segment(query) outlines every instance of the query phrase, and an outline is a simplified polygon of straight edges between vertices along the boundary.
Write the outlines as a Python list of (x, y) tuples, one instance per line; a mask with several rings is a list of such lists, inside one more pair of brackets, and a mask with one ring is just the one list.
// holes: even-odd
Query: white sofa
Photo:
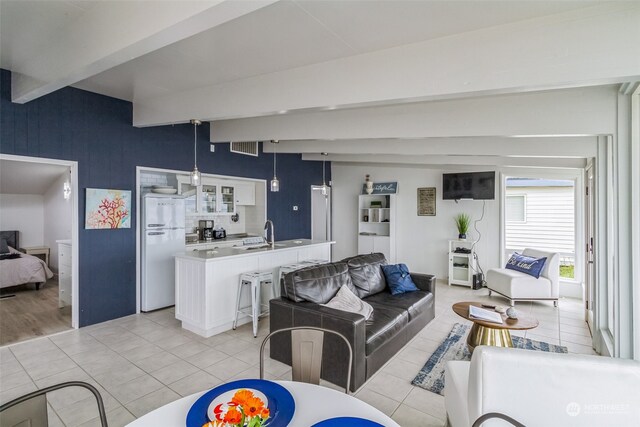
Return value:
[(539, 278), (517, 271), (505, 268), (489, 269), (486, 276), (487, 287), (490, 295), (495, 292), (509, 299), (512, 307), (516, 301), (547, 300), (553, 301), (556, 307), (559, 296), (559, 254), (527, 248), (522, 253), (523, 255), (536, 258), (547, 257), (545, 264)]
[[(494, 412), (505, 414), (528, 427), (545, 426), (593, 426), (620, 427), (640, 425), (640, 362), (606, 357), (569, 354), (561, 354), (510, 348), (480, 346), (475, 349), (471, 361), (448, 361), (445, 370), (445, 404), (449, 422), (452, 427), (468, 427), (483, 414)], [(482, 427), (511, 425), (496, 419), (483, 422)]]

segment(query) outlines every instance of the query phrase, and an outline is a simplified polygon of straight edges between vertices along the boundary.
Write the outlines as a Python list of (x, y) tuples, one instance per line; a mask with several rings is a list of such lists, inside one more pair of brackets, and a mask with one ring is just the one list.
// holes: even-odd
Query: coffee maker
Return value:
[(214, 220), (199, 220), (199, 227), (200, 240), (207, 241), (212, 241), (214, 237)]

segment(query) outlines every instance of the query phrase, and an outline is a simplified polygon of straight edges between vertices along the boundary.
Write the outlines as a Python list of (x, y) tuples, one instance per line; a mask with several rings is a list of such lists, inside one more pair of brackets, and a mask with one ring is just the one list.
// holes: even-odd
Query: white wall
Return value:
[(43, 195), (9, 194), (0, 194), (0, 229), (8, 231), (13, 230), (19, 230), (19, 243), (21, 247), (36, 246), (41, 246), (44, 242), (43, 238), (44, 220), (44, 210)]
[[(408, 167), (355, 165), (332, 163), (333, 202), (333, 235), (336, 242), (333, 248), (333, 259), (338, 260), (357, 253), (357, 245), (358, 197), (366, 174), (370, 174), (375, 182), (397, 181), (399, 189), (397, 196), (397, 217), (396, 234), (397, 260), (408, 265), (409, 269), (415, 272), (435, 274), (437, 278), (446, 280), (448, 272), (448, 241), (457, 239), (458, 234), (454, 221), (454, 215), (463, 212), (470, 214), (473, 220), (479, 219), (482, 212), (483, 201), (454, 201), (442, 200), (442, 174), (450, 171), (438, 169)], [(486, 201), (484, 220), (477, 225), (482, 237), (476, 248), (483, 270), (500, 265), (499, 224), (499, 200)], [(417, 189), (421, 187), (436, 187), (437, 199), (436, 216), (417, 216)], [(473, 227), (467, 237), (475, 240), (478, 236)], [(496, 175), (496, 187), (500, 176)]]
[(55, 240), (71, 239), (72, 235), (71, 229), (72, 225), (72, 199), (65, 200), (63, 196), (63, 185), (66, 180), (70, 181), (70, 175), (66, 173), (60, 176), (49, 188), (43, 196), (45, 213), (43, 221), (44, 225), (44, 229), (43, 238), (44, 244), (50, 248), (50, 259), (49, 264), (54, 272), (58, 272), (58, 246)]

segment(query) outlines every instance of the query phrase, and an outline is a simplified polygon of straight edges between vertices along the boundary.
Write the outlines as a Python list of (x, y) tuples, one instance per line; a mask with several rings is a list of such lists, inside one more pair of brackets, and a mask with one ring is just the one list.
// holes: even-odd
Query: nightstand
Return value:
[(47, 246), (33, 246), (31, 247), (26, 247), (20, 248), (24, 253), (35, 256), (44, 260), (48, 267), (49, 265), (50, 248)]

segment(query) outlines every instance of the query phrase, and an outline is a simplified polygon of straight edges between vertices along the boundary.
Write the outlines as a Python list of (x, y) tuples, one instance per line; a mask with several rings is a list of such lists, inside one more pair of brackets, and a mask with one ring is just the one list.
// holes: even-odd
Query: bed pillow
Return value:
[(392, 295), (396, 295), (419, 290), (414, 283), (411, 278), (408, 268), (405, 264), (398, 264), (394, 265), (387, 265), (381, 266)]
[(356, 296), (347, 285), (343, 285), (338, 292), (330, 301), (325, 304), (320, 304), (327, 307), (362, 315), (366, 320), (368, 320), (373, 312), (373, 307)]
[(546, 257), (539, 258), (535, 258), (522, 255), (515, 252), (509, 259), (505, 268), (521, 272), (532, 276), (536, 278), (539, 278), (547, 259)]
[(0, 241), (0, 254), (6, 254), (10, 253), (9, 247), (8, 244), (7, 239), (3, 238)]

